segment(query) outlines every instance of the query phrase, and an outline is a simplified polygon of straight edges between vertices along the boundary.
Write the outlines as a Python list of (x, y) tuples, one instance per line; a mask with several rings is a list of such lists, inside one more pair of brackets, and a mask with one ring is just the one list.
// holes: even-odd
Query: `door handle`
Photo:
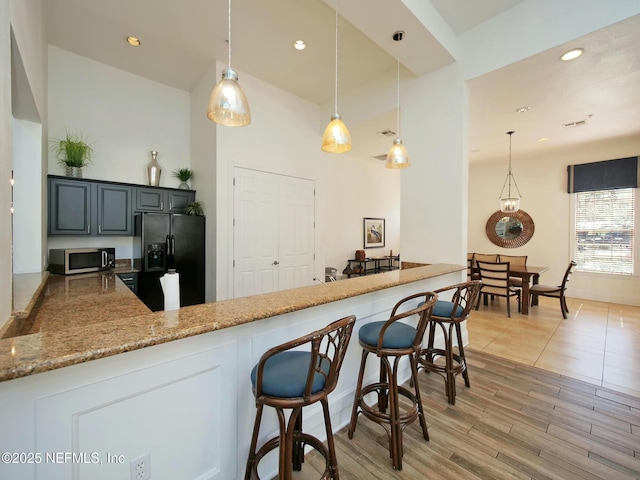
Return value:
[(273, 262), (272, 265), (279, 265), (279, 263), (277, 260)]

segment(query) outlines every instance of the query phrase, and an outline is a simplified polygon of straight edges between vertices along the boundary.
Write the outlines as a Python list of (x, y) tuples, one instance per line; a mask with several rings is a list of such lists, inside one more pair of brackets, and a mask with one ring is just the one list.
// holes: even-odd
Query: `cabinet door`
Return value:
[(195, 192), (191, 191), (183, 191), (167, 190), (168, 198), (168, 213), (183, 213), (184, 209), (188, 203), (195, 201)]
[(117, 185), (97, 184), (97, 200), (98, 222), (97, 235), (122, 236), (129, 236), (133, 234), (131, 201), (132, 191), (131, 187)]
[(49, 224), (49, 235), (67, 235), (86, 236), (91, 235), (91, 188), (92, 184), (88, 182), (71, 181), (56, 179), (49, 179), (49, 214), (48, 218)]
[(165, 208), (165, 191), (158, 188), (136, 188), (136, 203), (135, 210), (140, 211), (162, 212)]

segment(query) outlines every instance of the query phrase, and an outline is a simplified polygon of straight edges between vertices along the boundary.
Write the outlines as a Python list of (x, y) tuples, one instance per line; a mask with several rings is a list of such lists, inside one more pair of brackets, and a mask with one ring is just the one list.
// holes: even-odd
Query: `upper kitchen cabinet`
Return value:
[(48, 180), (49, 199), (48, 216), (48, 232), (50, 236), (59, 235), (82, 236), (129, 236), (133, 235), (132, 216), (132, 187), (118, 184), (101, 183), (85, 180), (50, 176)]
[(122, 183), (49, 175), (48, 180), (48, 236), (133, 236), (133, 212), (149, 212), (182, 213), (187, 204), (195, 201), (196, 192), (192, 190), (140, 186)]
[(170, 189), (166, 189), (155, 187), (136, 187), (136, 195), (135, 211), (145, 212), (182, 213), (187, 204), (195, 201), (195, 191), (191, 190)]
[(74, 180), (48, 178), (48, 235), (91, 235), (92, 211), (92, 184), (87, 182), (81, 182)]
[(132, 188), (127, 186), (104, 184), (97, 184), (97, 208), (98, 216), (97, 221), (98, 235), (118, 236), (131, 236), (133, 232), (132, 203)]

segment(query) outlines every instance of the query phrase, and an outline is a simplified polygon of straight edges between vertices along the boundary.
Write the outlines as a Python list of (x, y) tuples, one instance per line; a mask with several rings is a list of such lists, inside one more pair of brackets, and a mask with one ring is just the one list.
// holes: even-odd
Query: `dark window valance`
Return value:
[(626, 188), (637, 188), (639, 184), (639, 180), (640, 174), (638, 168), (639, 166), (638, 157), (630, 157), (625, 158), (568, 166), (568, 193)]

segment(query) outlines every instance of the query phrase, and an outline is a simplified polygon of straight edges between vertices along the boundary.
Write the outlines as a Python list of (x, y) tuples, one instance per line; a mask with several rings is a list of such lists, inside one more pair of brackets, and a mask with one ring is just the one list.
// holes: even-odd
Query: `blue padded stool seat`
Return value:
[[(410, 325), (400, 322), (395, 322), (389, 326), (384, 335), (382, 348), (410, 348), (416, 335), (416, 329)], [(366, 324), (359, 329), (359, 341), (375, 347), (378, 343), (379, 334), (382, 327), (386, 321), (377, 321)]]
[[(302, 397), (309, 371), (309, 364), (311, 360), (311, 352), (299, 351), (285, 351), (272, 356), (266, 361), (263, 373), (263, 393), (270, 396), (282, 398), (293, 398)], [(319, 373), (315, 373), (311, 393), (316, 393), (324, 388), (326, 376)], [(251, 380), (254, 390), (256, 385), (257, 365), (251, 370)], [(322, 360), (321, 370), (328, 376), (330, 365), (327, 360)]]
[[(443, 317), (451, 317), (451, 314), (454, 308), (454, 302), (438, 300), (435, 305), (432, 311), (432, 316)], [(454, 317), (461, 317), (464, 311), (462, 306), (458, 305), (455, 312)], [(423, 303), (423, 301), (419, 306)]]

